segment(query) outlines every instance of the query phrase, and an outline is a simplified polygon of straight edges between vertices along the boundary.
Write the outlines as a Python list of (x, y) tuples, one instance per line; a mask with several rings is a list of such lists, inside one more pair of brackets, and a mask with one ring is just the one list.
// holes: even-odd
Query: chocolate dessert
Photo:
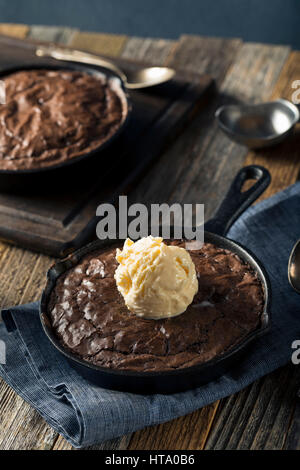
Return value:
[(100, 146), (112, 136), (117, 131), (124, 119), (126, 113), (121, 94), (104, 75), (95, 76), (77, 71), (36, 69), (16, 72), (3, 78), (6, 95), (6, 104), (0, 106), (0, 170), (13, 170), (36, 169), (59, 164), (94, 150)]
[[(202, 364), (228, 351), (240, 342), (252, 331), (260, 326), (264, 302), (264, 293), (261, 283), (252, 269), (233, 253), (206, 242), (200, 250), (190, 252), (199, 280), (199, 289), (192, 303), (183, 314), (173, 318), (154, 320), (145, 319), (132, 314), (125, 305), (124, 300), (117, 288), (114, 276), (117, 266), (116, 249), (112, 247), (91, 253), (82, 258), (78, 264), (59, 277), (51, 295), (48, 307), (48, 314), (55, 334), (64, 348), (84, 360), (105, 368), (148, 372), (174, 370)], [(185, 247), (184, 241), (173, 241), (172, 244)]]

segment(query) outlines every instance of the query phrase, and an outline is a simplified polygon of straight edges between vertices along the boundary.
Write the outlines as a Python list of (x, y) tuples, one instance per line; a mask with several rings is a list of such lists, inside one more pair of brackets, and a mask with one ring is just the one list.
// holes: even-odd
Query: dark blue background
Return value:
[(294, 0), (0, 0), (0, 22), (18, 22), (30, 24), (63, 25), (81, 28), (85, 30), (143, 36), (176, 38), (183, 33), (229, 37), (240, 37), (246, 40), (275, 43), (288, 44), (300, 50), (300, 0)]

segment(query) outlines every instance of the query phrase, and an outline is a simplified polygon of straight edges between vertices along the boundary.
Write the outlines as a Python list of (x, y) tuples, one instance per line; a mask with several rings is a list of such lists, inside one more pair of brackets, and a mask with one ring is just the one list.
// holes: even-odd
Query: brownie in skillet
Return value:
[[(183, 314), (173, 318), (156, 320), (143, 319), (129, 312), (117, 288), (114, 278), (114, 273), (117, 267), (115, 256), (116, 248), (110, 248), (88, 254), (74, 267), (59, 277), (52, 293), (48, 307), (48, 312), (54, 332), (63, 346), (77, 356), (96, 365), (113, 369), (151, 372), (180, 369), (204, 363), (228, 351), (240, 342), (252, 331), (259, 327), (264, 304), (264, 292), (260, 281), (249, 265), (244, 263), (236, 254), (206, 242), (200, 250), (190, 252), (199, 279), (199, 289), (192, 303)], [(170, 243), (185, 247), (184, 241), (174, 241)]]
[(6, 104), (0, 105), (0, 170), (31, 170), (56, 165), (94, 150), (108, 140), (119, 128), (124, 119), (126, 112), (126, 106), (122, 93), (118, 93), (116, 87), (104, 76), (94, 76), (77, 71), (36, 69), (19, 71), (3, 78), (6, 96)]

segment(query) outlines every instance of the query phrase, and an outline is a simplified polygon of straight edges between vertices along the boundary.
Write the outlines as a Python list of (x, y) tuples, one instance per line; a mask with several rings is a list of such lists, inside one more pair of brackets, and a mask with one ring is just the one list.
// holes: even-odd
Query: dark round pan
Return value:
[(116, 141), (127, 125), (132, 111), (132, 104), (124, 84), (120, 78), (110, 70), (100, 67), (95, 68), (70, 62), (57, 65), (38, 64), (27, 64), (2, 70), (0, 74), (0, 80), (6, 76), (18, 71), (39, 69), (58, 70), (80, 71), (96, 77), (104, 75), (110, 79), (116, 78), (118, 80), (116, 90), (123, 104), (124, 115), (123, 120), (120, 126), (117, 130), (110, 138), (95, 149), (91, 151), (58, 164), (42, 168), (19, 170), (0, 170), (0, 190), (8, 192), (32, 192), (38, 189), (46, 189), (55, 182), (56, 191), (61, 184), (65, 188), (70, 183), (72, 186), (93, 172), (99, 170), (103, 175), (112, 163), (111, 158), (101, 158), (104, 152), (112, 143)]
[[(223, 248), (230, 250), (251, 266), (256, 273), (262, 284), (264, 292), (264, 306), (260, 326), (229, 351), (203, 364), (174, 371), (158, 372), (139, 372), (121, 371), (97, 366), (82, 360), (63, 348), (52, 331), (47, 311), (47, 307), (51, 292), (55, 285), (57, 278), (67, 270), (76, 265), (83, 256), (97, 249), (106, 247), (116, 243), (111, 241), (96, 241), (82, 248), (64, 260), (59, 262), (50, 269), (47, 274), (47, 283), (42, 295), (40, 307), (40, 317), (45, 333), (55, 348), (67, 358), (72, 366), (83, 376), (90, 381), (97, 384), (101, 387), (136, 393), (150, 394), (155, 393), (174, 393), (193, 388), (210, 381), (225, 373), (231, 367), (235, 361), (239, 360), (253, 341), (267, 332), (270, 325), (270, 284), (265, 269), (252, 253), (241, 245), (225, 237), (226, 232), (243, 211), (252, 204), (270, 183), (270, 173), (262, 167), (253, 165), (244, 168), (238, 173), (214, 218), (205, 225), (205, 240)], [(257, 182), (247, 191), (241, 193), (241, 188), (246, 180), (255, 178)]]

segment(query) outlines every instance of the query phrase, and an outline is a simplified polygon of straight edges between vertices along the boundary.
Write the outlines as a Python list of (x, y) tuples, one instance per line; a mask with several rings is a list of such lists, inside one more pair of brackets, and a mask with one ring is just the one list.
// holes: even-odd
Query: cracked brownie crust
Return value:
[(0, 105), (0, 170), (19, 170), (39, 168), (55, 165), (84, 154), (96, 149), (106, 141), (117, 131), (124, 119), (126, 110), (125, 103), (104, 76), (93, 76), (82, 72), (63, 70), (26, 70), (14, 73), (3, 78), (6, 95), (6, 104)]
[[(99, 366), (117, 369), (137, 371), (161, 371), (184, 368), (201, 364), (223, 353), (237, 344), (250, 332), (259, 326), (264, 302), (264, 296), (262, 286), (252, 269), (233, 253), (206, 242), (201, 250), (189, 252), (195, 265), (199, 281), (199, 289), (192, 303), (185, 312), (177, 317), (163, 320), (149, 320), (138, 317), (128, 311), (118, 290), (113, 276), (117, 266), (114, 247), (86, 255), (77, 266), (64, 273), (57, 281), (49, 302), (48, 311), (53, 330), (63, 346), (77, 356)], [(175, 241), (170, 243), (185, 247), (184, 242)]]

